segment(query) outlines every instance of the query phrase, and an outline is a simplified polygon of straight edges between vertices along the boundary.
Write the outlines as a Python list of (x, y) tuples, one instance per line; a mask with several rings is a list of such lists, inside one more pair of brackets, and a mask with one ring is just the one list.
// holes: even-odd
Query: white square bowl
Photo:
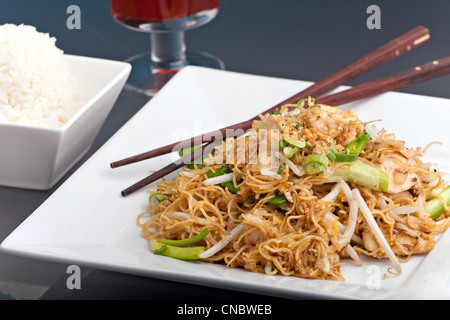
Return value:
[(102, 59), (69, 55), (64, 56), (68, 63), (69, 71), (78, 81), (85, 103), (61, 128), (54, 128), (22, 124), (8, 123), (0, 123), (0, 185), (5, 186), (39, 190), (46, 190), (54, 186), (63, 175), (88, 151), (117, 99), (131, 71), (131, 67), (128, 63)]

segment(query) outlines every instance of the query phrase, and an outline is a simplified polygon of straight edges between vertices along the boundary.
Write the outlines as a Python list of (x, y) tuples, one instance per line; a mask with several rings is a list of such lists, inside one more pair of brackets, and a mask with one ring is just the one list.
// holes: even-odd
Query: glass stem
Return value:
[(150, 33), (151, 41), (151, 50), (152, 68), (156, 71), (178, 69), (186, 65), (186, 47), (184, 37), (184, 31), (176, 31), (172, 32), (154, 32)]

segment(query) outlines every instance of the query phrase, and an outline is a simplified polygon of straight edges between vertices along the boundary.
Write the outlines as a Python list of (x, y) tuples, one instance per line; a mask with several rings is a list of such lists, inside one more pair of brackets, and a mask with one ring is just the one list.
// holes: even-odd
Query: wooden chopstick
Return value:
[[(417, 26), (404, 34), (392, 40), (360, 58), (336, 72), (331, 74), (302, 91), (282, 101), (264, 112), (262, 113), (270, 113), (284, 105), (295, 103), (299, 100), (311, 96), (316, 98), (334, 89), (379, 66), (388, 62), (401, 55), (412, 50), (427, 41), (430, 37), (429, 30), (422, 26)], [(254, 118), (217, 130), (168, 145), (149, 151), (145, 152), (120, 160), (110, 163), (111, 168), (115, 168), (134, 163), (176, 151), (206, 142), (212, 142), (217, 135), (224, 138), (228, 137), (227, 130), (232, 130), (243, 129), (244, 131), (250, 128), (254, 120), (258, 119), (257, 115)]]
[(316, 104), (341, 105), (367, 98), (404, 87), (433, 79), (450, 73), (450, 57), (439, 59), (422, 65), (373, 81), (355, 86), (349, 89), (320, 98), (316, 99)]
[[(316, 100), (316, 103), (328, 104), (336, 106), (356, 101), (396, 89), (436, 78), (450, 73), (450, 57), (433, 61), (423, 65), (380, 79), (356, 86), (352, 88)], [(143, 179), (122, 191), (122, 195), (126, 196), (139, 189), (147, 185), (180, 168), (184, 165), (193, 161), (194, 153), (185, 156), (175, 163), (172, 163), (153, 174)], [(202, 147), (202, 155), (205, 150), (209, 145), (207, 144)], [(216, 141), (217, 145), (222, 141)]]

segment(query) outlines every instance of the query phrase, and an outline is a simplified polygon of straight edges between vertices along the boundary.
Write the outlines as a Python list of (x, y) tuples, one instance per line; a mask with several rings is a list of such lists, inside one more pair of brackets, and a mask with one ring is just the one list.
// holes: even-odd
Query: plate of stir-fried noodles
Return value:
[[(261, 113), (250, 129), (224, 141), (201, 155), (198, 146), (115, 170), (107, 168), (109, 161), (121, 158), (247, 119), (307, 86), (307, 82), (270, 78), (192, 67), (183, 70), (13, 233), (2, 244), (3, 249), (13, 253), (46, 259), (67, 261), (148, 276), (287, 297), (314, 296), (361, 298), (450, 298), (449, 268), (450, 256), (446, 254), (450, 241), (447, 229), (450, 222), (450, 191), (446, 172), (450, 167), (449, 137), (444, 132), (450, 104), (446, 99), (391, 92), (377, 97), (338, 107), (315, 103), (315, 97), (308, 97), (268, 114)], [(196, 153), (196, 160), (144, 189), (124, 198), (120, 196), (120, 189), (190, 152)]]

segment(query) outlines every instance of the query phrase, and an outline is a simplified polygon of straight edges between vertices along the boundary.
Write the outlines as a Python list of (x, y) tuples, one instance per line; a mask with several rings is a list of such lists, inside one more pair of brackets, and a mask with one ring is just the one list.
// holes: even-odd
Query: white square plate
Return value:
[[(110, 162), (247, 119), (312, 84), (308, 82), (280, 79), (193, 67), (185, 67), (145, 106), (131, 119), (95, 154), (1, 244), (1, 249), (12, 254), (94, 267), (139, 275), (290, 298), (307, 297), (373, 299), (450, 299), (450, 235), (448, 231), (440, 237), (434, 250), (426, 256), (416, 256), (403, 265), (402, 275), (383, 277), (391, 265), (386, 261), (363, 258), (363, 267), (357, 267), (350, 261), (341, 269), (346, 281), (311, 280), (280, 276), (269, 276), (202, 262), (186, 262), (152, 254), (136, 223), (136, 216), (147, 209), (148, 198), (145, 188), (125, 198), (121, 196), (120, 191), (171, 161), (173, 154), (116, 169), (109, 169)], [(363, 121), (382, 119), (376, 126), (397, 134), (397, 138), (407, 141), (408, 146), (425, 146), (435, 140), (443, 143), (431, 145), (423, 160), (439, 163), (441, 171), (450, 172), (450, 136), (447, 131), (450, 114), (450, 101), (446, 99), (392, 92), (351, 104)]]

